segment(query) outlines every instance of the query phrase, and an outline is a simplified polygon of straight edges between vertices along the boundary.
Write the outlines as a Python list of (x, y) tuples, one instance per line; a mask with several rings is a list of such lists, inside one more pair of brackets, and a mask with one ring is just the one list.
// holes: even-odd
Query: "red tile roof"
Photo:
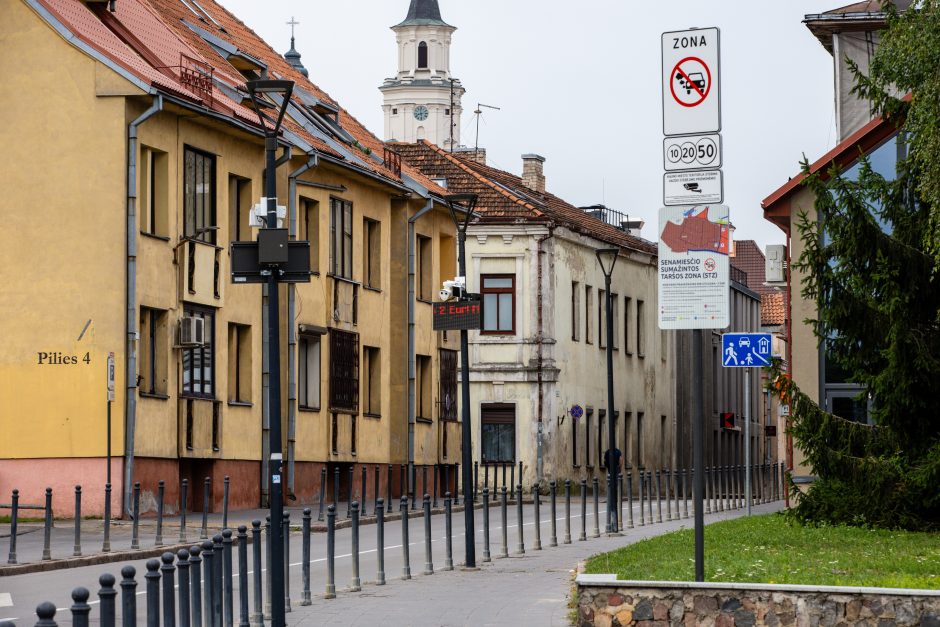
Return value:
[(786, 323), (787, 311), (786, 296), (784, 292), (765, 293), (761, 297), (761, 326), (779, 326)]
[(478, 195), (477, 211), (481, 216), (481, 222), (545, 223), (563, 226), (577, 232), (617, 246), (654, 255), (659, 251), (655, 243), (631, 235), (593, 216), (550, 193), (540, 193), (525, 186), (521, 177), (477, 162), (458, 153), (451, 153), (425, 140), (415, 144), (393, 143), (388, 144), (407, 161), (431, 178), (446, 179), (449, 193), (474, 193)]
[(747, 287), (760, 294), (773, 293), (775, 288), (765, 285), (766, 260), (764, 254), (754, 240), (741, 240), (734, 243), (734, 249), (735, 253), (731, 260), (732, 265), (739, 268), (747, 274)]

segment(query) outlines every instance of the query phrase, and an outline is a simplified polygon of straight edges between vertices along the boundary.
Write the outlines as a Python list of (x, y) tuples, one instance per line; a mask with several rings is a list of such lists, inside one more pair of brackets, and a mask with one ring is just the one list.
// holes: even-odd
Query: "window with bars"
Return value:
[(511, 335), (515, 333), (515, 275), (481, 275), (481, 291), (483, 299), (483, 308), (484, 320), (482, 333)]
[(352, 280), (353, 276), (352, 260), (353, 248), (352, 202), (337, 198), (331, 198), (330, 240), (331, 262), (331, 272), (334, 276)]
[(357, 414), (359, 405), (359, 334), (334, 329), (330, 329), (330, 410), (336, 412)]
[(440, 367), (440, 420), (456, 421), (458, 417), (457, 407), (458, 401), (457, 370), (458, 351), (441, 349), (439, 353)]
[(481, 406), (482, 456), (484, 463), (513, 463), (515, 459), (515, 406), (511, 404), (485, 404)]
[(185, 348), (181, 349), (182, 361), (182, 391), (183, 395), (205, 398), (214, 398), (215, 359), (214, 350), (214, 310), (191, 307), (187, 306), (184, 310), (184, 316), (202, 318), (204, 322), (205, 343), (199, 346)]
[(184, 150), (183, 206), (184, 212), (184, 236), (212, 244), (216, 244), (216, 156), (187, 146)]

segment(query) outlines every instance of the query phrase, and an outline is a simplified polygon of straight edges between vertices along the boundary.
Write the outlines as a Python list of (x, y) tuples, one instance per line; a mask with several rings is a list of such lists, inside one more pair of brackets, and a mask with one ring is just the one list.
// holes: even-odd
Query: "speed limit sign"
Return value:
[(668, 137), (664, 139), (664, 167), (666, 171), (714, 169), (722, 167), (721, 138), (719, 134), (707, 134), (678, 137)]

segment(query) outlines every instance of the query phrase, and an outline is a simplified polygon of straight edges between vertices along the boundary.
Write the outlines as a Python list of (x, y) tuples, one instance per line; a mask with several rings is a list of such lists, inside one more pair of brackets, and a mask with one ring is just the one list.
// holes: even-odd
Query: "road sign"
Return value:
[(722, 363), (724, 367), (735, 367), (746, 368), (761, 367), (769, 365), (771, 361), (772, 337), (770, 333), (728, 333), (722, 335)]
[(570, 409), (570, 413), (573, 418), (579, 419), (583, 416), (584, 412), (583, 408), (579, 405), (573, 405)]
[(448, 330), (474, 330), (482, 328), (482, 302), (478, 294), (471, 297), (454, 301), (433, 303), (433, 330), (437, 331)]
[(115, 401), (115, 356), (114, 352), (109, 352), (107, 362), (107, 387), (108, 401)]
[(721, 130), (720, 105), (719, 28), (706, 28), (662, 33), (662, 89), (664, 134), (668, 136), (701, 133), (716, 133)]
[(664, 175), (663, 194), (664, 206), (674, 206), (716, 204), (723, 202), (723, 174), (721, 170), (695, 170), (697, 171), (669, 172)]
[(660, 209), (659, 273), (659, 328), (664, 329), (722, 329), (729, 325), (729, 306), (730, 274), (729, 267), (730, 231), (729, 208), (722, 205), (701, 205), (703, 206), (667, 207)]
[(720, 168), (722, 164), (721, 137), (719, 134), (708, 134), (680, 137), (670, 137), (664, 139), (664, 170), (669, 171), (696, 170), (702, 169)]

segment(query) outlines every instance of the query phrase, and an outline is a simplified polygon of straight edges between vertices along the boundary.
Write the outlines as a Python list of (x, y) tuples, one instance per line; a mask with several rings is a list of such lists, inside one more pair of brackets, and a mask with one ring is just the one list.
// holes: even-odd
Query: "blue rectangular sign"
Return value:
[(762, 367), (770, 364), (772, 351), (772, 336), (768, 333), (730, 333), (722, 335), (722, 362), (724, 367)]

